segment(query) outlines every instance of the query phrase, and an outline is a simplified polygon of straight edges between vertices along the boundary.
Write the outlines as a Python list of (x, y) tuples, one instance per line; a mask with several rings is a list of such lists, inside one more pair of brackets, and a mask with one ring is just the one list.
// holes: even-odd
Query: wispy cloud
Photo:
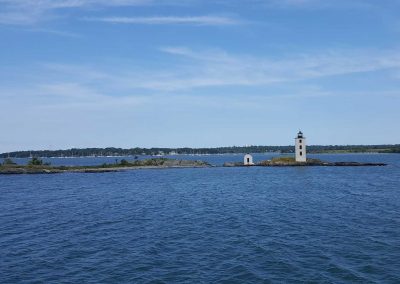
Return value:
[(53, 78), (57, 82), (69, 80), (65, 83), (79, 82), (83, 85), (98, 89), (105, 95), (127, 95), (141, 93), (179, 92), (203, 88), (239, 86), (247, 88), (264, 87), (272, 85), (276, 86), (309, 81), (314, 81), (325, 77), (346, 75), (365, 72), (391, 71), (394, 75), (400, 73), (400, 53), (396, 50), (383, 51), (363, 50), (341, 50), (322, 52), (318, 54), (303, 54), (277, 59), (261, 56), (232, 54), (222, 50), (195, 50), (185, 47), (165, 47), (160, 50), (167, 55), (175, 56), (173, 68), (154, 67), (150, 69), (140, 68), (134, 69), (127, 67), (123, 68), (119, 67), (112, 71), (112, 65), (107, 69), (88, 66), (76, 66), (51, 64), (45, 66), (48, 74), (43, 78)]
[(42, 10), (56, 9), (69, 8), (83, 7), (88, 6), (130, 6), (147, 4), (157, 2), (153, 0), (0, 0), (0, 4), (5, 5), (16, 8), (20, 7), (27, 7), (34, 8)]
[[(63, 15), (62, 11), (69, 9), (85, 9), (93, 14), (93, 11), (88, 8), (126, 7), (134, 6), (171, 5), (181, 5), (197, 2), (193, 0), (180, 1), (170, 0), (166, 1), (154, 0), (42, 0), (38, 1), (32, 0), (0, 0), (0, 24), (21, 25), (30, 25), (57, 18), (61, 15)], [(207, 15), (193, 16), (178, 16), (167, 16), (130, 17), (122, 17), (118, 16), (112, 17), (88, 17), (83, 19), (89, 21), (95, 21), (108, 23), (131, 24), (158, 25), (164, 24), (187, 25), (232, 25), (237, 24), (241, 21), (232, 17), (224, 16)]]
[(155, 17), (115, 17), (93, 18), (87, 18), (84, 20), (91, 21), (96, 21), (108, 23), (121, 24), (135, 24), (154, 25), (169, 24), (178, 25), (182, 24), (189, 25), (232, 25), (240, 23), (238, 20), (229, 17), (215, 16), (188, 16), (184, 17), (178, 16), (157, 16)]
[[(390, 72), (397, 75), (400, 71), (400, 53), (396, 50), (381, 51), (365, 50), (343, 50), (329, 51), (317, 54), (303, 54), (277, 59), (261, 56), (232, 54), (222, 50), (195, 50), (185, 47), (165, 47), (160, 50), (168, 57), (175, 57), (173, 66), (166, 68), (161, 66), (149, 68), (113, 66), (101, 67), (93, 65), (82, 66), (78, 65), (49, 64), (43, 65), (37, 73), (39, 77), (31, 79), (33, 86), (25, 86), (25, 89), (36, 90), (33, 96), (38, 98), (37, 94), (46, 94), (46, 100), (51, 101), (51, 97), (61, 97), (65, 99), (57, 101), (79, 100), (84, 101), (90, 98), (96, 101), (106, 97), (116, 97), (121, 98), (139, 95), (182, 93), (188, 93), (203, 88), (207, 88), (211, 91), (216, 88), (240, 86), (244, 90), (248, 89), (250, 93), (256, 88), (267, 89), (291, 85), (310, 84), (318, 86), (319, 79), (334, 76), (340, 76), (365, 72)], [(393, 81), (397, 78), (392, 75)]]
[[(189, 87), (199, 87), (209, 85), (241, 85), (245, 86), (266, 85), (274, 83), (317, 79), (322, 77), (335, 76), (364, 72), (370, 72), (388, 69), (393, 69), (398, 70), (400, 67), (400, 56), (397, 50), (389, 51), (336, 50), (315, 54), (303, 54), (277, 59), (273, 59), (261, 56), (237, 55), (229, 54), (223, 51), (214, 50), (208, 51), (196, 51), (183, 47), (169, 47), (161, 49), (162, 51), (188, 61), (187, 67), (182, 70), (180, 74), (176, 74), (176, 78), (180, 78), (174, 84), (172, 80), (168, 80), (167, 84), (171, 85), (176, 85), (176, 88)], [(162, 81), (158, 80), (154, 86), (159, 86)]]
[[(0, 24), (17, 25), (33, 25), (47, 20), (56, 19), (60, 16), (67, 15), (62, 11), (74, 9), (84, 9), (92, 14), (96, 10), (113, 7), (158, 6), (182, 6), (191, 7), (200, 6), (204, 4), (202, 0), (0, 0)], [(206, 25), (230, 25), (239, 23), (238, 19), (229, 17), (215, 16), (155, 16), (153, 17), (110, 17), (90, 18), (94, 20), (113, 23), (138, 24), (183, 24)], [(286, 9), (321, 8), (345, 8), (354, 7), (358, 8), (369, 7), (376, 7), (368, 1), (356, 0), (352, 1), (336, 0), (247, 0), (246, 6), (259, 9), (270, 8)], [(239, 7), (243, 7), (243, 1), (235, 0), (220, 0), (210, 4), (213, 10), (220, 11), (233, 6)]]
[(262, 6), (273, 7), (283, 9), (343, 9), (354, 8), (361, 9), (375, 7), (374, 3), (373, 1), (357, 0), (348, 1), (346, 0), (269, 0), (265, 1), (259, 0), (254, 0), (255, 3)]
[(154, 0), (0, 0), (0, 24), (21, 25), (31, 25), (48, 19), (53, 18), (53, 14), (60, 10), (70, 9), (100, 7), (116, 7), (131, 6), (148, 5), (157, 2)]

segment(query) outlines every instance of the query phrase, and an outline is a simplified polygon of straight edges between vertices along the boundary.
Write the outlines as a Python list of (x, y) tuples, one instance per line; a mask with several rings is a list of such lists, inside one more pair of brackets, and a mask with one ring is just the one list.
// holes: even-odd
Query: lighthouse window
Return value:
[(300, 138), (299, 143), (302, 143), (302, 140)]
[(302, 156), (302, 150), (300, 153), (300, 156)]
[(301, 146), (300, 144), (299, 149), (302, 149), (302, 145)]

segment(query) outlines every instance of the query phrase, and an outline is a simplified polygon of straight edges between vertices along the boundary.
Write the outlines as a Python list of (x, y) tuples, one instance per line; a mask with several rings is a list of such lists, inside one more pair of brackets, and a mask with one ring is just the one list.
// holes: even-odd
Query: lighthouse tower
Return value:
[(299, 131), (296, 138), (295, 139), (295, 158), (296, 162), (306, 162), (306, 140), (301, 131)]

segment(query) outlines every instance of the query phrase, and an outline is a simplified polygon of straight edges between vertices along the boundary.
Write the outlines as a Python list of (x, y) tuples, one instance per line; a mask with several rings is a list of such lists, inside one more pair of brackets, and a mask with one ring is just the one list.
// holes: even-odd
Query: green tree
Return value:
[(41, 159), (34, 157), (29, 161), (28, 165), (34, 166), (43, 165), (43, 161)]

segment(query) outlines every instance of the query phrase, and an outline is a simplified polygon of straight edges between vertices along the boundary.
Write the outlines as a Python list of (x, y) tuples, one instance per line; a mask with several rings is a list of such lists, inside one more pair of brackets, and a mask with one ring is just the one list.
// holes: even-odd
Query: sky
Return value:
[(60, 149), (92, 147), (205, 147), (253, 145), (292, 145), (297, 132), (301, 129), (311, 145), (386, 144), (400, 144), (400, 1), (394, 0), (158, 0), (0, 0), (0, 152), (21, 150)]

